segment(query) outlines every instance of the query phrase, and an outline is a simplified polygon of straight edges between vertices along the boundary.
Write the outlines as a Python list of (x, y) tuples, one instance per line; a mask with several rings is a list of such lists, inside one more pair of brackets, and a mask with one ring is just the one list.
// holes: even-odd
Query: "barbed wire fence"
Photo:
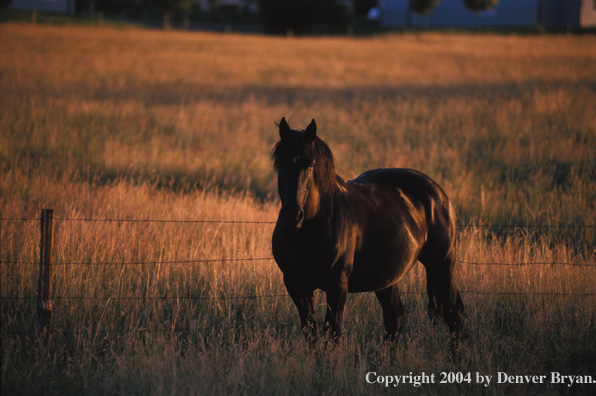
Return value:
[[(258, 262), (275, 260), (271, 257), (233, 258), (207, 258), (188, 260), (162, 260), (152, 261), (108, 262), (104, 261), (52, 262), (52, 250), (53, 221), (87, 223), (132, 223), (191, 224), (274, 225), (276, 221), (218, 220), (137, 219), (118, 218), (120, 219), (86, 217), (82, 218), (53, 217), (53, 209), (44, 209), (40, 218), (26, 217), (0, 217), (0, 228), (3, 222), (41, 222), (40, 239), (40, 261), (0, 260), (1, 265), (21, 265), (25, 266), (39, 264), (38, 296), (8, 296), (0, 295), (0, 301), (12, 301), (37, 300), (36, 319), (37, 330), (0, 331), (1, 335), (23, 335), (32, 334), (36, 335), (39, 343), (47, 345), (49, 333), (87, 334), (90, 330), (76, 330), (50, 329), (50, 321), (52, 310), (52, 301), (102, 301), (113, 300), (136, 301), (156, 301), (179, 300), (209, 301), (274, 299), (289, 297), (288, 293), (259, 294), (215, 297), (192, 295), (134, 296), (69, 296), (63, 295), (51, 296), (52, 266), (122, 266), (140, 266), (201, 263)], [(529, 229), (546, 230), (577, 229), (596, 229), (596, 225), (574, 224), (527, 224), (523, 225), (513, 224), (498, 224), (470, 223), (468, 224), (458, 224), (458, 229), (515, 229), (525, 230)], [(459, 263), (472, 266), (497, 266), (510, 267), (533, 266), (553, 266), (596, 267), (596, 263), (562, 262), (551, 261), (545, 262), (482, 262), (457, 259)], [(596, 292), (573, 293), (569, 292), (521, 292), (470, 290), (460, 290), (460, 294), (506, 296), (531, 296), (584, 297), (596, 296)], [(405, 295), (426, 295), (424, 291), (399, 291)], [(175, 332), (194, 331), (189, 328), (172, 329)], [(151, 332), (151, 329), (137, 329), (138, 332)], [(103, 333), (119, 332), (119, 330), (104, 330)], [(0, 239), (0, 254), (3, 246)]]

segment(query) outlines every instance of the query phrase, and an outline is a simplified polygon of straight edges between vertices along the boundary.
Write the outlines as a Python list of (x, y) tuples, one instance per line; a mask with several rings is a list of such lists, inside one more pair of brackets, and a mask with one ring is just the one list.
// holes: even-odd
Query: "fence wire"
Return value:
[[(184, 300), (209, 301), (244, 300), (255, 300), (262, 299), (291, 297), (286, 293), (279, 293), (275, 294), (252, 295), (230, 296), (222, 296), (216, 297), (189, 295), (138, 296), (53, 296), (52, 301), (103, 301), (112, 300), (116, 301), (120, 300), (127, 301), (151, 301)], [(582, 293), (574, 292), (521, 292), (470, 290), (459, 290), (460, 294), (490, 295), (507, 296), (543, 296), (582, 297), (596, 296), (596, 292), (586, 292)], [(36, 300), (37, 296), (13, 297), (0, 297), (2, 301)], [(400, 295), (416, 295), (425, 296), (427, 291), (400, 291)], [(322, 291), (314, 294), (324, 294)]]
[[(98, 326), (94, 329), (90, 327), (78, 330), (76, 329), (52, 328), (47, 331), (51, 334), (74, 335), (101, 335), (110, 334), (151, 333), (161, 334), (176, 333), (183, 333), (210, 332), (214, 333), (221, 332), (221, 328), (199, 326), (164, 328), (147, 328), (145, 327), (133, 329), (123, 328), (102, 328)], [(382, 327), (383, 319), (379, 317), (363, 321), (353, 320), (345, 320), (343, 325), (350, 326), (373, 325)], [(277, 322), (266, 327), (278, 329), (282, 328), (299, 330), (301, 327), (299, 322), (290, 323), (286, 322)], [(420, 320), (412, 319), (409, 315), (405, 317), (404, 326), (416, 326), (433, 325), (432, 320)], [(1, 335), (17, 335), (21, 336), (26, 335), (36, 336), (39, 333), (35, 330), (26, 330), (0, 331)], [(490, 320), (480, 321), (476, 319), (468, 320), (465, 323), (470, 326), (474, 326), (495, 323)], [(317, 323), (321, 328), (325, 326), (325, 322), (318, 320)]]
[[(72, 262), (52, 262), (52, 266), (128, 266), (135, 265), (139, 266), (150, 265), (158, 265), (206, 263), (229, 262), (243, 262), (266, 261), (274, 260), (274, 257), (255, 257), (253, 258), (212, 258), (185, 260), (146, 261), (121, 262), (117, 261), (109, 262), (90, 262), (86, 261)], [(467, 265), (480, 266), (510, 266), (514, 267), (519, 266), (566, 266), (589, 267), (596, 267), (596, 264), (590, 263), (568, 262), (559, 262), (555, 261), (543, 262), (482, 262), (456, 259), (456, 262)], [(29, 265), (38, 265), (39, 261), (0, 260), (0, 264)]]
[[(135, 223), (163, 223), (214, 224), (276, 224), (276, 221), (259, 221), (216, 219), (207, 220), (181, 219), (129, 219), (121, 218), (117, 219), (107, 218), (81, 218), (55, 217), (53, 221), (78, 222), (87, 222), (122, 223), (126, 222)], [(522, 229), (527, 228), (557, 229), (566, 228), (596, 228), (596, 225), (584, 224), (495, 224), (473, 223), (459, 223), (456, 227), (463, 228), (518, 228)], [(0, 218), (0, 222), (4, 221), (17, 222), (39, 221), (39, 217), (6, 217)]]
[[(193, 295), (132, 296), (54, 296), (51, 300), (60, 301), (105, 301), (109, 300), (136, 301), (156, 301), (179, 300), (206, 301), (233, 301), (268, 299), (289, 297), (288, 293), (213, 297)], [(273, 257), (256, 257), (252, 258), (209, 258), (186, 260), (114, 262), (90, 262), (86, 261), (72, 262), (53, 262), (52, 266), (133, 266), (229, 262), (252, 262), (273, 260)], [(274, 225), (275, 221), (215, 220), (140, 219), (80, 218), (56, 217), (54, 221), (74, 222), (119, 223), (192, 224), (235, 224)], [(512, 229), (594, 229), (596, 225), (576, 224), (487, 224), (475, 223), (465, 224), (457, 224), (457, 228)], [(593, 292), (580, 293), (570, 292), (521, 292), (470, 290), (461, 290), (460, 294), (508, 296), (585, 297), (596, 296)], [(456, 260), (461, 264), (479, 266), (557, 266), (596, 267), (596, 264), (571, 262), (482, 262), (467, 260)], [(193, 328), (178, 328), (169, 330), (136, 329), (135, 332), (170, 332), (188, 332), (202, 330)], [(39, 221), (39, 218), (19, 217), (0, 217), (0, 222), (22, 222)], [(13, 301), (36, 300), (37, 296), (0, 296), (0, 301)], [(37, 265), (38, 261), (0, 260), (0, 264), (29, 265)], [(78, 330), (50, 329), (50, 333), (88, 334), (91, 330)], [(36, 331), (0, 331), (1, 335), (28, 334), (36, 334)], [(427, 295), (422, 291), (399, 291), (403, 295)], [(106, 333), (123, 333), (119, 330), (97, 330)]]

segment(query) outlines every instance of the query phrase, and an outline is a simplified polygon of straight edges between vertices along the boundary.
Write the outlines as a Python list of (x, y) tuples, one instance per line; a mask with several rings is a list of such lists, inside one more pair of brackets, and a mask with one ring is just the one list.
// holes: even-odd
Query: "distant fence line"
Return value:
[[(257, 257), (255, 258), (232, 258), (222, 259), (216, 258), (204, 259), (182, 260), (150, 261), (118, 262), (53, 262), (52, 266), (126, 266), (135, 265), (139, 266), (150, 265), (159, 265), (204, 263), (227, 262), (237, 262), (268, 261), (275, 259), (272, 257)], [(554, 266), (558, 265), (563, 266), (592, 267), (596, 267), (596, 264), (571, 262), (480, 262), (458, 259), (455, 261), (466, 265), (481, 266)], [(4, 264), (27, 265), (37, 265), (38, 261), (28, 261), (0, 260), (0, 263)]]
[[(73, 301), (102, 301), (113, 300), (136, 301), (185, 300), (208, 301), (245, 300), (252, 300), (291, 297), (286, 293), (279, 293), (275, 294), (249, 295), (211, 297), (207, 296), (185, 295), (144, 296), (52, 296), (52, 300)], [(573, 297), (596, 296), (596, 292), (511, 292), (504, 291), (500, 292), (476, 290), (459, 290), (460, 294), (515, 296), (552, 296)], [(37, 296), (25, 296), (23, 297), (0, 297), (0, 300), (8, 301), (31, 300), (37, 299)], [(400, 291), (400, 295), (418, 295), (423, 296), (427, 295), (427, 291)], [(321, 292), (314, 294), (323, 294)]]
[[(57, 296), (51, 297), (55, 300), (74, 300), (97, 301), (117, 300), (134, 301), (155, 301), (173, 299), (177, 300), (182, 299), (200, 301), (247, 300), (252, 300), (270, 298), (278, 298), (291, 297), (285, 293), (278, 294), (225, 297), (179, 296), (135, 297), (98, 297), (76, 296)], [(139, 333), (186, 333), (209, 330), (213, 330), (213, 327), (202, 327), (198, 326), (184, 327), (178, 327), (170, 329), (162, 327), (155, 329), (142, 328), (134, 329), (106, 329), (99, 326), (95, 329), (61, 329), (49, 328), (45, 329), (45, 334), (81, 335), (90, 334), (116, 334)], [(497, 295), (518, 296), (566, 297), (585, 297), (596, 296), (596, 293), (562, 293), (540, 292), (491, 292), (468, 290), (461, 290), (461, 294)], [(23, 336), (30, 335), (39, 337), (39, 330), (14, 330), (10, 331), (0, 330), (0, 334), (4, 336)], [(0, 300), (34, 300), (38, 297), (26, 297), (12, 298), (0, 297)], [(416, 291), (404, 291), (399, 294), (414, 295), (426, 295), (426, 292)], [(275, 326), (277, 327), (299, 327), (299, 324), (282, 323)], [(467, 322), (472, 325), (491, 322), (493, 321), (480, 322), (477, 320), (472, 320)], [(410, 319), (410, 324), (422, 325), (428, 323), (419, 321), (411, 322)], [(377, 321), (369, 320), (368, 323), (378, 323)]]
[[(53, 262), (52, 264), (58, 266), (92, 266), (145, 265), (172, 264), (183, 264), (217, 262), (260, 261), (273, 260), (273, 257), (259, 257), (255, 258), (212, 258), (185, 260), (147, 261), (121, 262)], [(165, 219), (130, 219), (88, 218), (54, 218), (53, 221), (82, 222), (120, 222), (143, 223), (160, 223), (233, 224), (276, 224), (275, 221), (217, 220), (187, 220)], [(559, 229), (564, 228), (596, 228), (596, 225), (574, 224), (553, 225), (541, 224), (528, 224), (524, 225), (504, 224), (473, 224), (458, 224), (458, 228), (518, 228), (522, 229), (527, 228)], [(596, 264), (592, 264), (569, 262), (481, 262), (466, 260), (457, 260), (457, 262), (464, 264), (482, 266), (482, 265), (495, 266), (558, 265), (588, 267), (596, 267)], [(37, 261), (22, 261), (0, 260), (0, 263), (6, 264), (29, 265), (37, 264)], [(39, 221), (39, 218), (18, 218), (0, 218), (0, 221), (22, 222), (33, 221)]]
[[(199, 331), (219, 331), (222, 329), (211, 326), (207, 327), (201, 326), (178, 327), (168, 328), (163, 327), (157, 328), (152, 328), (142, 327), (134, 329), (122, 328), (106, 328), (100, 325), (94, 329), (88, 328), (82, 329), (68, 329), (52, 328), (47, 331), (52, 334), (73, 335), (81, 335), (90, 334), (94, 335), (107, 334), (153, 333), (163, 334), (168, 333), (195, 333)], [(378, 325), (382, 322), (382, 318), (375, 319), (371, 319), (363, 321), (349, 320), (345, 320), (343, 324), (350, 325), (359, 324)], [(21, 336), (28, 335), (36, 335), (36, 330), (15, 330), (11, 331), (0, 331), (1, 335), (17, 335)], [(422, 321), (413, 319), (411, 315), (407, 315), (404, 322), (410, 325), (427, 325), (432, 324), (432, 321)], [(283, 328), (300, 328), (300, 323), (275, 322), (272, 327)], [(466, 324), (473, 326), (481, 324), (494, 324), (493, 320), (466, 319)], [(322, 321), (316, 321), (321, 327), (326, 324)]]
[[(132, 223), (162, 223), (215, 224), (276, 224), (276, 221), (260, 221), (238, 220), (229, 220), (225, 219), (221, 220), (196, 220), (174, 219), (132, 219), (92, 218), (62, 218), (56, 217), (53, 221), (78, 222), (102, 222), (109, 223), (113, 222), (117, 223), (119, 222), (123, 223), (127, 222)], [(576, 228), (588, 228), (586, 229), (596, 228), (596, 225), (585, 224), (508, 224), (460, 223), (456, 227), (463, 228), (518, 228), (522, 229), (531, 228), (553, 229)], [(25, 217), (8, 217), (4, 218), (0, 218), (0, 222), (4, 221), (17, 222), (39, 221), (39, 218)]]
[[(0, 222), (18, 222), (41, 221), (40, 262), (28, 261), (0, 260), (1, 264), (29, 265), (38, 264), (40, 272), (37, 296), (24, 296), (18, 297), (0, 296), (0, 301), (37, 300), (37, 311), (36, 315), (37, 331), (38, 342), (47, 345), (47, 337), (49, 333), (57, 331), (50, 328), (50, 322), (52, 306), (51, 300), (75, 301), (73, 300), (89, 301), (126, 300), (131, 301), (200, 300), (204, 301), (239, 300), (248, 300), (289, 297), (287, 293), (214, 297), (190, 295), (154, 296), (51, 296), (51, 266), (109, 266), (179, 264), (221, 262), (249, 262), (273, 260), (273, 257), (235, 258), (216, 258), (185, 260), (118, 262), (62, 262), (52, 263), (51, 256), (51, 250), (53, 230), (53, 221), (78, 222), (147, 223), (226, 224), (275, 224), (275, 221), (215, 220), (138, 219), (80, 218), (54, 218), (52, 209), (43, 209), (41, 218), (13, 217), (0, 218)], [(474, 223), (470, 224), (457, 224), (458, 228), (564, 229), (596, 229), (596, 225), (572, 224), (528, 224), (524, 225), (506, 224), (489, 224)], [(506, 296), (558, 296), (562, 297), (577, 296), (584, 297), (595, 296), (596, 293), (546, 292), (500, 292), (476, 290), (463, 290), (459, 293), (466, 294)], [(479, 262), (467, 260), (456, 260), (462, 264), (480, 266), (496, 266), (559, 265), (583, 267), (596, 267), (596, 264), (569, 262)], [(405, 295), (426, 295), (421, 291), (401, 291)], [(25, 334), (30, 332), (0, 332), (2, 334)]]

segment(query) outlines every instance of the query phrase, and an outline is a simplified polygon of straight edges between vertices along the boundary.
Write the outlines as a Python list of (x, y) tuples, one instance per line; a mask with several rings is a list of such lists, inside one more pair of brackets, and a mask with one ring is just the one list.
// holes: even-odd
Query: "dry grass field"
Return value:
[[(47, 354), (35, 350), (35, 304), (39, 239), (39, 221), (1, 220), (1, 394), (237, 395), (466, 394), (593, 394), (596, 384), (551, 384), (551, 373), (596, 376), (596, 36), (404, 34), (364, 38), (289, 38), (85, 27), (62, 27), (1, 24), (0, 29), (0, 218), (38, 218), (41, 208), (55, 209), (52, 333)], [(426, 315), (425, 272), (418, 266), (400, 283), (408, 316), (398, 345), (390, 349), (384, 343), (381, 310), (372, 294), (349, 295), (346, 311), (346, 334), (338, 347), (322, 346), (318, 358), (307, 346), (299, 328), (298, 316), (271, 256), (270, 238), (279, 205), (269, 152), (278, 138), (275, 122), (284, 116), (298, 129), (315, 117), (320, 135), (335, 153), (338, 173), (348, 179), (374, 167), (412, 167), (424, 171), (441, 183), (455, 204), (460, 226), (457, 278), (466, 307), (466, 339), (452, 356), (445, 326), (432, 326)], [(366, 382), (380, 375), (421, 374), (435, 374), (436, 384), (384, 386)], [(545, 384), (497, 384), (499, 371), (514, 375), (546, 375)], [(263, 223), (79, 221), (67, 219), (234, 220)], [(489, 387), (476, 383), (475, 373), (493, 376)], [(453, 373), (456, 384), (439, 384), (441, 372)], [(323, 321), (324, 297), (318, 295), (319, 318)], [(473, 384), (454, 375), (471, 373)]]

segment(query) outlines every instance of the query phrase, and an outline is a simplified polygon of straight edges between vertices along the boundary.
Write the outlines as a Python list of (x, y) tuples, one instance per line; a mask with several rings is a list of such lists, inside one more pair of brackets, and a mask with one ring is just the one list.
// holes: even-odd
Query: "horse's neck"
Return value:
[(342, 193), (347, 191), (346, 187), (346, 183), (344, 179), (341, 176), (337, 175), (335, 177), (335, 185), (334, 192), (338, 192)]
[(334, 174), (334, 182), (328, 182), (324, 187), (318, 186), (317, 201), (317, 216), (323, 217), (332, 216), (337, 200), (337, 195), (346, 192), (346, 182), (339, 176)]

